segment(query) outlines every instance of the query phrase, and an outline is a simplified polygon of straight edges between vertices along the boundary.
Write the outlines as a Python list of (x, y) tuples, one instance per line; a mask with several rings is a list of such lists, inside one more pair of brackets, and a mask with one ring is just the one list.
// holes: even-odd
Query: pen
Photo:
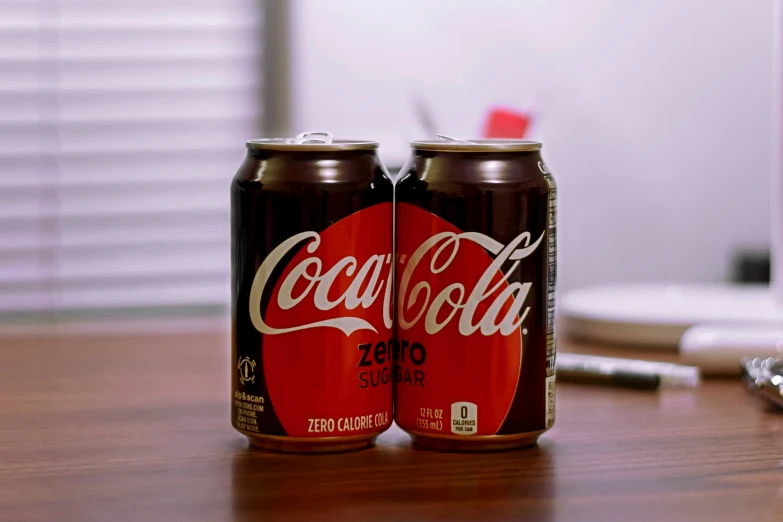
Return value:
[(557, 378), (564, 381), (598, 384), (640, 389), (649, 389), (687, 387), (696, 387), (699, 381), (699, 371), (697, 367), (667, 363), (595, 356), (566, 353), (561, 353), (556, 355), (556, 366)]

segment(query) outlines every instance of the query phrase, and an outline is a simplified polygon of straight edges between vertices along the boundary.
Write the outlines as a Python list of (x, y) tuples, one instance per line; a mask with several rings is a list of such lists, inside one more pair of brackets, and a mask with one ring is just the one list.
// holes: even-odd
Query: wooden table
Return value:
[(85, 337), (26, 335), (0, 341), (0, 521), (53, 520), (178, 520), (201, 521), (238, 520), (547, 520), (654, 521), (699, 520), (783, 521), (783, 417), (756, 404), (736, 380), (706, 382), (698, 391), (629, 391), (563, 384), (558, 387), (556, 425), (536, 448), (506, 453), (482, 454), (448, 454), (415, 449), (396, 427), (383, 435), (374, 449), (349, 454), (313, 456), (271, 454), (253, 450), (229, 425), (229, 360), (226, 333), (219, 328), (197, 332), (112, 335), (96, 332)]

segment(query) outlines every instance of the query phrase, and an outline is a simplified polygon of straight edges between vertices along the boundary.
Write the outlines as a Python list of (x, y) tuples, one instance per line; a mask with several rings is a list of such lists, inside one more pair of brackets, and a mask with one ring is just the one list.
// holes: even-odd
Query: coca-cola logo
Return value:
[[(472, 232), (442, 232), (432, 236), (420, 244), (413, 253), (401, 276), (397, 308), (398, 325), (403, 330), (410, 330), (423, 316), (425, 332), (430, 335), (439, 332), (459, 313), (458, 330), (461, 335), (468, 336), (478, 331), (486, 337), (498, 333), (507, 336), (518, 330), (530, 310), (524, 304), (532, 282), (513, 282), (506, 284), (509, 277), (522, 260), (534, 252), (544, 238), (543, 232), (532, 245), (530, 232), (523, 232), (505, 246), (486, 235)], [(438, 277), (446, 271), (459, 254), (461, 241), (475, 243), (496, 256), (472, 288), (466, 289), (458, 274), (453, 275), (456, 280), (443, 288), (437, 295), (433, 295), (428, 279)], [(434, 250), (419, 282), (412, 281), (422, 259)], [(511, 267), (503, 273), (501, 269), (507, 261), (513, 261)], [(495, 277), (499, 272), (504, 274), (502, 278)]]
[[(255, 275), (250, 294), (250, 317), (255, 328), (262, 333), (271, 335), (322, 327), (339, 329), (347, 336), (358, 330), (369, 330), (377, 333), (377, 329), (364, 318), (349, 315), (312, 321), (304, 321), (293, 326), (277, 327), (266, 323), (261, 313), (260, 303), (270, 277), (282, 259), (293, 249), (305, 241), (309, 241), (305, 247), (307, 253), (312, 254), (294, 266), (283, 279), (276, 297), (276, 304), (282, 310), (290, 311), (296, 317), (295, 307), (308, 298), (318, 311), (330, 311), (341, 305), (349, 312), (358, 308), (368, 309), (374, 305), (382, 292), (383, 322), (387, 329), (392, 328), (391, 305), (392, 288), (391, 267), (391, 253), (372, 255), (360, 263), (355, 256), (347, 255), (329, 267), (325, 267), (323, 262), (318, 256), (321, 238), (317, 232), (308, 231), (294, 235), (274, 249), (264, 261)], [(350, 278), (347, 288), (336, 296), (333, 287), (338, 279)]]
[[(478, 331), (485, 336), (496, 334), (509, 335), (518, 329), (530, 310), (524, 304), (532, 283), (511, 282), (502, 289), (483, 312), (477, 313), (479, 305), (487, 301), (507, 280), (520, 261), (537, 249), (545, 234), (532, 243), (529, 232), (522, 233), (506, 246), (485, 235), (471, 232), (460, 233), (442, 232), (432, 236), (420, 244), (407, 263), (401, 276), (397, 311), (400, 329), (408, 330), (423, 317), (425, 330), (429, 334), (438, 333), (459, 313), (458, 332), (466, 337)], [(327, 268), (318, 256), (321, 238), (317, 232), (307, 231), (295, 235), (283, 242), (269, 254), (256, 273), (250, 292), (250, 317), (257, 330), (270, 335), (321, 327), (338, 329), (348, 336), (358, 330), (378, 331), (364, 318), (349, 315), (306, 322), (286, 327), (267, 324), (262, 316), (260, 304), (271, 275), (290, 251), (306, 241), (306, 253), (311, 254), (294, 266), (283, 279), (276, 297), (277, 307), (295, 314), (294, 310), (304, 299), (310, 299), (316, 310), (329, 311), (341, 305), (349, 312), (358, 308), (368, 309), (378, 301), (382, 292), (383, 321), (386, 328), (392, 327), (391, 306), (392, 286), (390, 253), (372, 255), (361, 262), (351, 255), (345, 256)], [(454, 281), (433, 297), (430, 284), (426, 279), (414, 283), (412, 279), (422, 259), (433, 250), (426, 276), (436, 276), (444, 272), (458, 256), (462, 241), (473, 242), (496, 256), (471, 290), (459, 281)], [(351, 278), (347, 288), (334, 298), (333, 286), (338, 277)], [(514, 262), (499, 281), (494, 277), (507, 261)], [(504, 306), (511, 299), (511, 307)]]

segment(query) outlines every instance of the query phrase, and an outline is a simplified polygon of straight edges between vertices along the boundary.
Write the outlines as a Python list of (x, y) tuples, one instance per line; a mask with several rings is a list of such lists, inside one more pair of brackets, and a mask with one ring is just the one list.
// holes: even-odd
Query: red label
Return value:
[[(263, 367), (270, 402), (287, 434), (294, 437), (342, 437), (382, 431), (390, 425), (392, 413), (391, 331), (392, 325), (392, 280), (391, 203), (376, 205), (346, 217), (320, 233), (309, 231), (292, 236), (269, 254), (256, 274), (250, 296), (250, 314), (254, 327), (263, 334)], [(270, 285), (275, 285), (264, 314), (261, 310), (261, 300)], [(270, 280), (284, 263), (285, 267), (275, 282)]]
[(495, 435), (510, 409), (519, 381), (529, 307), (525, 302), (533, 283), (509, 281), (509, 275), (517, 265), (538, 248), (545, 235), (533, 237), (525, 231), (505, 246), (483, 234), (461, 231), (443, 219), (409, 204), (397, 204), (397, 341), (399, 345), (399, 364), (395, 371), (396, 387), (395, 419), (402, 428), (410, 431), (451, 435)]

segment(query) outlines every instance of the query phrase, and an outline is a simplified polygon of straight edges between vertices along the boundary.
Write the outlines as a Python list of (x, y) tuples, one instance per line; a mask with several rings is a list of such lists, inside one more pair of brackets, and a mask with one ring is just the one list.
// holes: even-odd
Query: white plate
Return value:
[(733, 323), (774, 322), (783, 321), (783, 305), (777, 301), (767, 286), (745, 285), (678, 285), (656, 284), (631, 284), (588, 288), (568, 292), (560, 298), (558, 307), (559, 327), (566, 333), (575, 337), (596, 341), (666, 348), (675, 348), (685, 330), (698, 323)]

